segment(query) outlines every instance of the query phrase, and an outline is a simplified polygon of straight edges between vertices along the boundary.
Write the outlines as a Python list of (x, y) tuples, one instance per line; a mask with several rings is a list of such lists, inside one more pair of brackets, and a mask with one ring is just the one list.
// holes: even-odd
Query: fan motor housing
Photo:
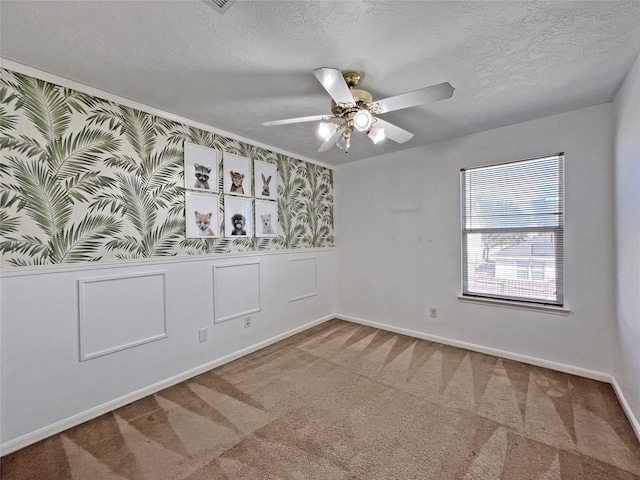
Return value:
[(356, 103), (356, 107), (345, 107), (344, 104), (337, 104), (332, 99), (331, 106), (331, 111), (334, 115), (338, 116), (342, 116), (351, 111), (356, 111), (362, 109), (368, 110), (371, 103), (372, 103), (373, 99), (372, 95), (368, 92), (363, 90), (355, 89), (349, 89)]

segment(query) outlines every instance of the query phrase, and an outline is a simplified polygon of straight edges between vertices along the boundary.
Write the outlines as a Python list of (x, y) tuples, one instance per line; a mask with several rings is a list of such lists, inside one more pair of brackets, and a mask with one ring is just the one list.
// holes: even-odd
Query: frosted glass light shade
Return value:
[(367, 134), (374, 144), (376, 144), (385, 139), (386, 137), (384, 130), (384, 129), (380, 128), (372, 127)]
[(336, 124), (331, 122), (323, 122), (319, 124), (318, 132), (321, 137), (326, 141), (332, 137), (335, 133), (337, 129)]
[(369, 111), (365, 110), (359, 110), (354, 117), (353, 120), (354, 127), (359, 131), (364, 132), (368, 130), (371, 126), (373, 120), (372, 116)]
[(341, 149), (343, 150), (347, 150), (350, 146), (351, 139), (350, 135), (348, 136), (341, 135), (337, 141), (336, 142), (336, 146)]

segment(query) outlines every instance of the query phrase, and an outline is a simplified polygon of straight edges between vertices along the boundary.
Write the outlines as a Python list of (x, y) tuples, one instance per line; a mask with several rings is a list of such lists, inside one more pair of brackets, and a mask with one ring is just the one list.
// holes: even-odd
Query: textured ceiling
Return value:
[[(334, 165), (610, 101), (640, 51), (640, 1), (383, 1), (238, 1), (222, 16), (203, 0), (169, 1), (0, 1), (0, 57), (55, 74), (307, 158)], [(413, 140), (401, 145), (388, 140), (375, 146), (362, 133), (354, 136), (348, 155), (336, 148), (318, 154), (320, 140), (312, 123), (262, 128), (263, 121), (330, 113), (330, 99), (311, 72), (320, 66), (362, 71), (361, 87), (378, 99), (449, 81), (456, 89), (452, 99), (385, 114), (382, 118), (416, 134)]]

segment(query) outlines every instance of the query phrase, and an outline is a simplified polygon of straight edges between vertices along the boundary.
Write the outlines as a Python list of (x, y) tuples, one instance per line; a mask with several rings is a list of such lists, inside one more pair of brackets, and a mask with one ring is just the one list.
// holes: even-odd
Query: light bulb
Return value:
[(367, 134), (374, 144), (376, 144), (386, 138), (384, 131), (384, 129), (380, 128), (372, 127), (368, 132)]
[(362, 109), (357, 112), (353, 118), (353, 123), (355, 127), (358, 131), (364, 132), (368, 130), (371, 126), (373, 120), (372, 116), (370, 112)]
[(326, 141), (330, 139), (335, 133), (337, 129), (336, 124), (331, 122), (323, 122), (319, 124), (318, 132), (321, 137)]

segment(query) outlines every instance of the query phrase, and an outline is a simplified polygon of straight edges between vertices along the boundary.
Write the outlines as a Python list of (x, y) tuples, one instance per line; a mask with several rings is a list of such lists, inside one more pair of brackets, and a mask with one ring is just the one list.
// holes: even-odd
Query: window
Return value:
[(461, 170), (462, 248), (462, 296), (479, 297), (563, 306), (563, 153), (532, 159)]

